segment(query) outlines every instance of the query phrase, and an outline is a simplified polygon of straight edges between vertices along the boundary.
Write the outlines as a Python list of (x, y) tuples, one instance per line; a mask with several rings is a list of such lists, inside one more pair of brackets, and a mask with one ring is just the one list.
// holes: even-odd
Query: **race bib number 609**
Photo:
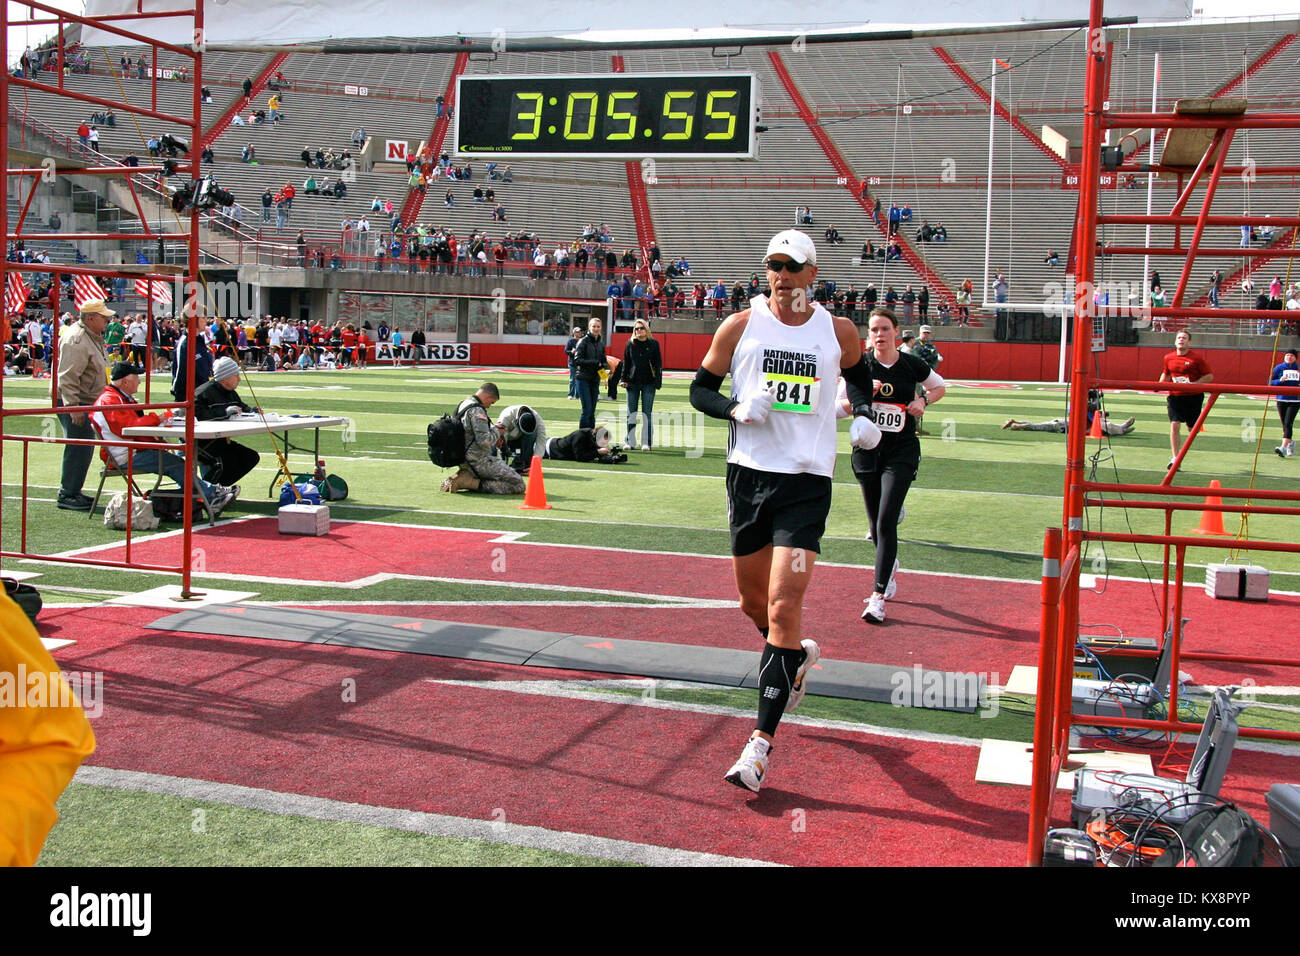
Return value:
[(876, 425), (883, 432), (897, 433), (903, 430), (906, 423), (907, 414), (904, 406), (888, 403), (875, 403), (872, 408)]

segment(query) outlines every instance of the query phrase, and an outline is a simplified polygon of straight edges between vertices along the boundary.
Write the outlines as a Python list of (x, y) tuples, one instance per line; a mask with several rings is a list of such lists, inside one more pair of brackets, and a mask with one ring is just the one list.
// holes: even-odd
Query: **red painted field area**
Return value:
[[(779, 734), (769, 783), (758, 796), (736, 789), (720, 779), (752, 727), (752, 718), (522, 693), (504, 684), (600, 676), (336, 647), (190, 635), (144, 628), (172, 611), (103, 605), (44, 612), (41, 632), (78, 641), (56, 653), (62, 667), (103, 671), (105, 711), (95, 723), (99, 746), (91, 764), (225, 782), (353, 802), (516, 823), (698, 851), (796, 864), (1021, 864), (1028, 789), (975, 784), (978, 747), (786, 723)], [(268, 518), (198, 532), (209, 573), (262, 566), (280, 578), (301, 567), (330, 568), (341, 582), (381, 572), (485, 579), (492, 548), (504, 548), (508, 581), (599, 584), (610, 589), (653, 590), (646, 582), (672, 581), (671, 594), (701, 598), (730, 598), (729, 561), (499, 542), (496, 535), (339, 522), (325, 539), (281, 538)], [(909, 574), (907, 587), (943, 598), (946, 607), (900, 601), (888, 627), (870, 630), (858, 620), (864, 572), (821, 568), (808, 608), (808, 623), (833, 657), (1003, 672), (1034, 659), (1037, 586)], [(612, 615), (574, 614), (566, 607), (378, 607), (352, 609), (567, 631), (594, 635), (757, 648), (757, 638), (735, 608), (622, 608)], [(1236, 756), (1225, 794), (1266, 819), (1262, 795), (1271, 781), (1300, 778), (1300, 760), (1242, 751)], [(1151, 603), (1144, 589), (1112, 583), (1106, 598)], [(141, 549), (175, 547), (175, 538), (142, 543)], [(355, 681), (355, 703), (345, 700), (345, 681)]]
[[(279, 536), (274, 518), (259, 518), (195, 532), (195, 548), (202, 548), (207, 573), (244, 575), (256, 567), (275, 580), (352, 582), (384, 574), (554, 585), (674, 598), (735, 601), (730, 559), (537, 544), (509, 540), (498, 533), (337, 521), (326, 538)], [(861, 623), (860, 612), (873, 576), (868, 569), (819, 567), (807, 596), (804, 627), (832, 658), (963, 671), (996, 672), (1005, 679), (1015, 665), (1034, 665), (1037, 660), (1039, 584), (902, 571), (898, 599), (890, 602), (888, 626), (878, 629)], [(735, 608), (628, 608), (611, 615), (557, 613), (552, 607), (495, 605), (490, 623), (586, 635), (737, 648), (758, 647), (758, 635)], [(1276, 595), (1264, 604), (1211, 600), (1199, 588), (1187, 588), (1184, 615), (1189, 618), (1185, 650), (1276, 658), (1278, 635), (1291, 633), (1300, 605), (1300, 596)], [(1103, 594), (1084, 592), (1081, 610), (1085, 633), (1114, 634), (1116, 626), (1132, 637), (1159, 636), (1159, 585), (1110, 580)], [(1284, 668), (1190, 662), (1182, 667), (1201, 683), (1300, 684), (1300, 674)], [(177, 537), (165, 537), (135, 544), (135, 559), (176, 560)], [(429, 617), (483, 624), (483, 606), (437, 608)], [(364, 591), (310, 589), (303, 600), (364, 600)], [(520, 600), (546, 601), (548, 594), (534, 591), (519, 596)], [(105, 549), (96, 555), (121, 558), (121, 547)], [(385, 614), (384, 606), (356, 609)], [(390, 611), (410, 616), (410, 608)]]

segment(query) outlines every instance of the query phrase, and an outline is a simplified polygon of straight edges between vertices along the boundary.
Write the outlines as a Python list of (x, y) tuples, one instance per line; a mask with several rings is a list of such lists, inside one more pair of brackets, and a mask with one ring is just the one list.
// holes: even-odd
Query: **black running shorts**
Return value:
[(1170, 422), (1182, 422), (1190, 426), (1194, 425), (1200, 415), (1204, 399), (1204, 394), (1167, 395), (1168, 418)]
[(759, 471), (728, 462), (727, 471), (728, 512), (733, 556), (740, 557), (755, 553), (770, 544), (820, 553), (820, 539), (824, 532), (830, 508), (832, 483), (829, 477), (807, 474), (790, 474)]

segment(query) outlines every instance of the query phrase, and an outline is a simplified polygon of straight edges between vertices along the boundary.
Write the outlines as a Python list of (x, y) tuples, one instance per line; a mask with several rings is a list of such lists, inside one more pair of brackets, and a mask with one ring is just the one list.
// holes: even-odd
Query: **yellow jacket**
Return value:
[[(60, 669), (42, 645), (38, 634), (20, 607), (9, 597), (0, 592), (0, 866), (29, 866), (34, 864), (58, 815), (54, 804), (83, 760), (94, 751), (95, 742), (91, 726), (80, 706), (57, 706), (59, 701), (29, 707), (31, 680), (46, 681)], [(59, 676), (54, 695), (67, 697), (66, 684)], [(18, 686), (18, 674), (26, 674), (26, 687)]]

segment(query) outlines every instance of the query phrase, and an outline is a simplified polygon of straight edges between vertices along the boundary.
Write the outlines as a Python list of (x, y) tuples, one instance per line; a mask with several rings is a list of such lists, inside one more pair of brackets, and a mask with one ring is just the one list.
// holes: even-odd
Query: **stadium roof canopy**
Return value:
[[(685, 32), (723, 27), (757, 31), (776, 36), (799, 35), (828, 30), (870, 38), (874, 34), (904, 35), (909, 27), (993, 26), (1049, 27), (1060, 21), (1063, 9), (1059, 0), (915, 0), (906, 3), (907, 24), (881, 22), (896, 18), (903, 7), (894, 3), (864, 3), (859, 0), (809, 0), (794, 6), (786, 0), (719, 0), (704, 6), (696, 0), (658, 0), (650, 4), (597, 4), (563, 0), (464, 3), (434, 0), (413, 6), (406, 0), (207, 0), (204, 9), (203, 43), (209, 47), (319, 44), (336, 48), (338, 41), (389, 38), (465, 37), (517, 46), (523, 41), (568, 36), (589, 31), (661, 30), (667, 23)], [(1147, 20), (1187, 19), (1191, 14), (1191, 0), (1107, 0), (1105, 12), (1108, 18), (1137, 17)], [(194, 41), (192, 17), (118, 21), (117, 26), (169, 43), (189, 45)], [(85, 16), (95, 18), (178, 9), (177, 0), (86, 0)], [(88, 28), (82, 38), (89, 44), (122, 44), (122, 37)], [(878, 13), (882, 16), (864, 22), (863, 14)], [(789, 20), (796, 9), (799, 20)]]

